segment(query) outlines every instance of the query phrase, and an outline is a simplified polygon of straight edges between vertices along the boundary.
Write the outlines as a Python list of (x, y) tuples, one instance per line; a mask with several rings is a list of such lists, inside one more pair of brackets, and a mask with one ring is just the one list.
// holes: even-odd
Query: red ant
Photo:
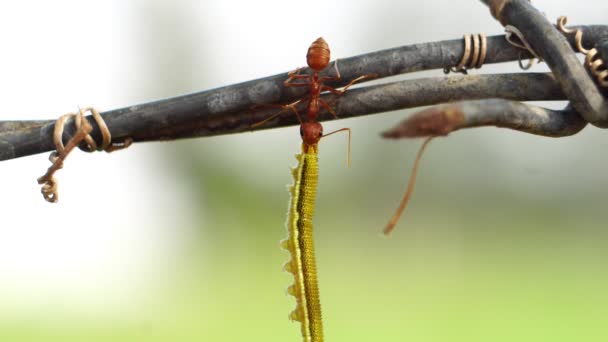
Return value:
[[(313, 42), (308, 49), (306, 57), (308, 66), (313, 70), (312, 75), (307, 75), (299, 74), (300, 68), (288, 73), (289, 78), (284, 81), (284, 86), (289, 87), (310, 87), (310, 93), (299, 100), (287, 105), (278, 105), (284, 109), (291, 109), (296, 115), (300, 124), (300, 134), (305, 146), (314, 148), (316, 151), (318, 142), (322, 138), (341, 131), (348, 131), (349, 135), (349, 152), (348, 163), (350, 166), (350, 128), (343, 128), (324, 135), (322, 125), (317, 120), (317, 116), (322, 106), (337, 120), (337, 116), (333, 109), (321, 98), (321, 92), (328, 91), (337, 95), (341, 95), (351, 86), (362, 79), (373, 77), (373, 75), (363, 75), (356, 78), (350, 82), (340, 90), (331, 87), (324, 84), (324, 82), (341, 80), (341, 76), (338, 69), (337, 62), (334, 62), (335, 76), (324, 76), (320, 77), (319, 73), (328, 67), (330, 60), (330, 50), (326, 41), (320, 37)], [(307, 108), (306, 120), (302, 122), (302, 119), (294, 106), (305, 99), (309, 100)], [(281, 113), (279, 113), (256, 124), (255, 126), (259, 125), (275, 117)], [(299, 79), (307, 81), (301, 82), (291, 82)]]

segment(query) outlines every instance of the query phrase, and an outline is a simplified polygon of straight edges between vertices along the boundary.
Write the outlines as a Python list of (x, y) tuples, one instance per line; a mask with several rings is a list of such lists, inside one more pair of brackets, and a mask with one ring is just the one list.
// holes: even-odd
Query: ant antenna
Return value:
[(349, 128), (342, 128), (324, 135), (322, 137), (324, 138), (335, 133), (346, 131), (348, 132), (348, 140), (347, 159), (347, 167), (350, 168), (351, 164), (351, 129)]

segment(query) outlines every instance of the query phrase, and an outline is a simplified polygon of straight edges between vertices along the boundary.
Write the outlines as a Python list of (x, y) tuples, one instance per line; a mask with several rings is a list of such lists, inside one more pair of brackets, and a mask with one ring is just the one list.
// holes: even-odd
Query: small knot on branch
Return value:
[[(121, 142), (112, 143), (110, 131), (98, 111), (91, 107), (87, 107), (83, 109), (79, 109), (78, 113), (68, 113), (59, 117), (55, 124), (53, 138), (57, 150), (50, 154), (49, 159), (52, 164), (44, 175), (37, 179), (38, 184), (42, 185), (41, 192), (44, 198), (47, 202), (54, 203), (58, 201), (58, 187), (57, 182), (54, 177), (55, 172), (63, 168), (63, 162), (74, 148), (78, 146), (84, 141), (83, 151), (92, 152), (98, 150), (104, 150), (107, 152), (111, 152), (128, 147), (132, 143), (132, 139), (128, 138)], [(99, 147), (91, 135), (93, 128), (89, 122), (85, 117), (85, 112), (90, 112), (100, 129), (102, 137), (102, 143)], [(71, 137), (66, 145), (63, 144), (63, 134), (65, 125), (69, 119), (73, 119), (76, 130), (76, 133)]]

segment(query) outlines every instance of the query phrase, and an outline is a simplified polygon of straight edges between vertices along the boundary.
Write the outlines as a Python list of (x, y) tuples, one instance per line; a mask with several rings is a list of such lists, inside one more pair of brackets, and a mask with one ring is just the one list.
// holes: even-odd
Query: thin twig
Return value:
[(383, 232), (385, 235), (389, 235), (394, 229), (405, 209), (410, 200), (413, 193), (416, 182), (417, 171), (419, 167), (422, 157), (426, 148), (431, 141), (435, 136), (430, 136), (424, 141), (417, 154), (412, 169), (405, 194), (396, 211), (389, 221)]
[(562, 110), (552, 110), (515, 101), (499, 99), (459, 102), (438, 106), (424, 110), (413, 115), (382, 134), (383, 137), (395, 139), (446, 135), (459, 129), (484, 126), (493, 126), (512, 129), (527, 133), (550, 137), (561, 137), (575, 134), (584, 128), (587, 122), (570, 106)]

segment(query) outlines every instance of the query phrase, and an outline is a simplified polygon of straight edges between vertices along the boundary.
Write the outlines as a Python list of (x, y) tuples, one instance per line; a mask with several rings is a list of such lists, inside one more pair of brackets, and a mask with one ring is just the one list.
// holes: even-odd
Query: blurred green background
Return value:
[[(466, 130), (432, 142), (423, 159), (414, 197), (392, 237), (379, 234), (402, 197), (419, 141), (384, 141), (377, 135), (413, 111), (401, 111), (327, 123), (326, 130), (349, 127), (353, 130), (352, 169), (346, 169), (346, 138), (337, 136), (322, 141), (320, 148), (320, 180), (315, 221), (315, 240), (327, 341), (605, 341), (608, 337), (608, 301), (606, 203), (608, 189), (605, 133), (591, 126), (572, 138), (552, 139), (492, 128)], [(74, 154), (60, 173), (62, 203), (51, 207), (40, 198), (34, 179), (48, 167), (43, 155), (3, 163), (3, 222), (0, 237), (0, 341), (299, 341), (299, 326), (286, 318), (296, 303), (285, 291), (293, 279), (280, 269), (289, 256), (277, 244), (284, 238), (290, 174), (299, 146), (298, 127), (167, 143), (146, 143), (115, 154)], [(196, 1), (27, 2), (2, 6), (0, 27), (6, 35), (2, 90), (7, 96), (0, 119), (54, 118), (78, 104), (110, 109), (221, 86), (283, 72), (304, 64), (307, 46), (322, 34), (330, 44), (334, 59), (406, 44), (456, 38), (465, 33), (499, 34), (502, 29), (480, 2), (428, 1), (420, 2), (370, 1), (366, 2)], [(604, 24), (608, 6), (605, 1), (533, 1), (550, 19), (568, 13), (571, 24)], [(517, 63), (485, 67), (479, 72), (518, 72)], [(406, 77), (442, 76), (441, 70)], [(544, 104), (560, 109), (563, 103)], [(547, 70), (540, 64), (533, 71)]]

